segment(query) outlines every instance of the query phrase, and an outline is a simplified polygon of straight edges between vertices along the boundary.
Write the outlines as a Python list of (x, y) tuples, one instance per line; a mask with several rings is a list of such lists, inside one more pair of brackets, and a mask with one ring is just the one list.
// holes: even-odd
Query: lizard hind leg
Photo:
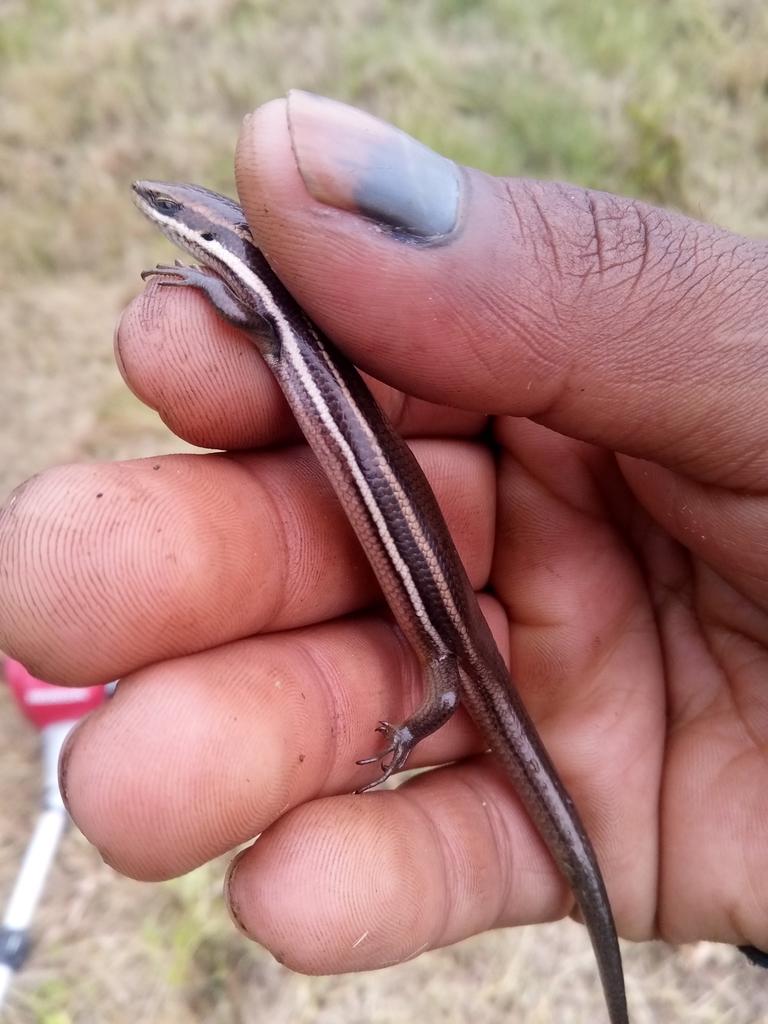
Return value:
[[(358, 761), (358, 766), (382, 762), (382, 775), (372, 782), (358, 789), (358, 793), (367, 792), (379, 786), (393, 774), (403, 768), (412, 750), (419, 742), (439, 729), (455, 712), (459, 704), (461, 681), (457, 658), (453, 655), (443, 655), (425, 664), (425, 694), (422, 703), (404, 723), (396, 726), (384, 721), (380, 722), (376, 730), (384, 735), (388, 742), (385, 748), (372, 757)], [(385, 763), (384, 759), (391, 754), (391, 759)]]

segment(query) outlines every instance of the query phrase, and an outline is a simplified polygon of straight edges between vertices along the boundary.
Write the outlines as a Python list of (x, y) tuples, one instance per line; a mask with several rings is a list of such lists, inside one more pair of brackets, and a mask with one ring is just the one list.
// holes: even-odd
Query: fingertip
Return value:
[[(252, 226), (267, 217), (279, 217), (281, 204), (305, 202), (310, 200), (298, 172), (291, 144), (287, 115), (287, 99), (275, 99), (257, 108), (244, 122), (237, 142), (235, 158), (235, 179), (239, 197), (247, 218)], [(269, 194), (272, 188), (279, 192), (282, 200), (276, 206)], [(269, 258), (270, 254), (260, 235), (258, 241)]]
[(428, 859), (417, 854), (425, 849), (419, 819), (395, 793), (343, 796), (312, 801), (287, 813), (236, 859), (228, 878), (227, 900), (237, 928), (266, 946), (280, 962), (305, 974), (322, 974), (375, 968), (407, 959), (423, 943), (424, 917), (412, 911), (424, 903), (440, 908), (438, 873)]
[(170, 429), (185, 441), (203, 448), (237, 450), (295, 439), (300, 435), (277, 382), (250, 340), (216, 316), (205, 298), (191, 289), (170, 289), (153, 282), (124, 309), (115, 332), (115, 355), (122, 377), (134, 395), (149, 408), (155, 410)]
[(391, 124), (347, 104), (299, 90), (291, 90), (286, 101), (272, 101), (262, 107), (243, 125), (237, 163), (244, 173), (237, 181), (247, 188), (249, 175), (262, 168), (268, 173), (278, 168), (282, 176), (299, 177), (308, 195), (325, 207), (357, 214), (405, 239), (430, 240), (449, 235), (457, 225), (464, 176), (454, 163)]
[[(360, 366), (378, 378), (425, 399), (486, 413), (485, 399), (466, 402), (467, 370), (471, 381), (474, 356), (463, 343), (465, 313), (472, 308), (477, 269), (468, 274), (465, 269), (477, 253), (478, 238), (485, 242), (497, 232), (493, 214), (474, 240), (466, 238), (467, 215), (480, 181), (493, 181), (479, 172), (466, 172), (393, 127), (342, 104), (296, 92), (289, 100), (273, 101), (259, 108), (243, 126), (237, 149), (236, 178), (242, 205), (259, 245), (277, 273), (308, 313)], [(361, 146), (364, 156), (354, 153), (358, 136), (373, 136), (373, 141)], [(353, 162), (346, 184), (338, 165)], [(359, 117), (364, 123), (363, 131), (349, 129)], [(384, 151), (382, 166), (376, 166), (377, 147)], [(405, 237), (420, 244), (402, 244)], [(331, 116), (316, 117), (318, 109)]]

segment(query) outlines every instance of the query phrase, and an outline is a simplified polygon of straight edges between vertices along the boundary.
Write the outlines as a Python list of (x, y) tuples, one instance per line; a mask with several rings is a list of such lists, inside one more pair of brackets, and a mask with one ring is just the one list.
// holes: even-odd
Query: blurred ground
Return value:
[[(249, 109), (295, 85), (369, 108), (454, 158), (499, 173), (555, 177), (648, 199), (752, 235), (768, 236), (768, 7), (763, 0), (414, 0), (165, 0), (0, 0), (0, 500), (21, 480), (49, 465), (76, 459), (125, 458), (190, 449), (126, 391), (112, 360), (111, 334), (121, 307), (141, 286), (137, 273), (171, 252), (133, 210), (127, 187), (133, 177), (191, 180), (233, 194), (231, 159), (240, 120)], [(117, 877), (73, 829), (66, 839), (36, 925), (37, 950), (11, 996), (7, 1021), (48, 1024), (218, 1022), (224, 1023), (461, 1021), (580, 1024), (605, 1019), (591, 951), (582, 930), (570, 922), (485, 936), (372, 975), (311, 979), (293, 975), (233, 931), (219, 898), (223, 862), (166, 885), (144, 885)], [(659, 944), (625, 948), (634, 1024), (680, 1021), (725, 1024), (768, 1022), (768, 978), (729, 948), (704, 943), (674, 951)], [(8, 891), (35, 814), (38, 776), (35, 738), (0, 690), (0, 897)]]

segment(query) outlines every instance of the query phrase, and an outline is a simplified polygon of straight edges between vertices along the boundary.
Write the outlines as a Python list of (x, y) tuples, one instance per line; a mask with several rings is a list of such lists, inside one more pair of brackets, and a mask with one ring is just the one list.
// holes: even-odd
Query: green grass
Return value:
[[(0, 258), (6, 270), (54, 272), (78, 268), (113, 274), (124, 257), (126, 242), (142, 231), (124, 195), (133, 175), (199, 180), (215, 188), (232, 191), (232, 152), (240, 120), (253, 106), (294, 86), (319, 91), (373, 110), (453, 157), (495, 173), (560, 178), (719, 217), (724, 197), (718, 190), (720, 170), (733, 176), (734, 132), (746, 118), (759, 130), (740, 135), (739, 172), (742, 178), (764, 165), (768, 123), (767, 69), (760, 55), (768, 51), (768, 27), (762, 3), (719, 4), (713, 0), (475, 0), (324, 0), (246, 0), (172, 5), (84, 0), (36, 0), (0, 17), (0, 200), (6, 239)], [(754, 196), (746, 184), (724, 202), (735, 227), (765, 231), (765, 185)]]

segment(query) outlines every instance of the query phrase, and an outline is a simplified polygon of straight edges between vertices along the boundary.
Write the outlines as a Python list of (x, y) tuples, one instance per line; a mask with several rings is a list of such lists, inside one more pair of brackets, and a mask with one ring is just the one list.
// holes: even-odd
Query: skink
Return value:
[(139, 181), (132, 186), (136, 205), (162, 233), (206, 267), (161, 266), (141, 275), (160, 278), (160, 284), (192, 287), (204, 293), (220, 316), (251, 337), (277, 379), (306, 438), (321, 463), (367, 555), (398, 624), (418, 654), (425, 673), (425, 698), (403, 725), (379, 724), (387, 742), (385, 749), (361, 765), (389, 758), (382, 774), (367, 790), (402, 768), (415, 744), (445, 723), (462, 701), (517, 791), (574, 894), (594, 947), (611, 1024), (628, 1024), (622, 965), (612, 913), (594, 851), (577, 812), (519, 697), (486, 622), (434, 496), (411, 451), (384, 416), (356, 369), (315, 326), (282, 284), (255, 243), (239, 204), (195, 185)]

